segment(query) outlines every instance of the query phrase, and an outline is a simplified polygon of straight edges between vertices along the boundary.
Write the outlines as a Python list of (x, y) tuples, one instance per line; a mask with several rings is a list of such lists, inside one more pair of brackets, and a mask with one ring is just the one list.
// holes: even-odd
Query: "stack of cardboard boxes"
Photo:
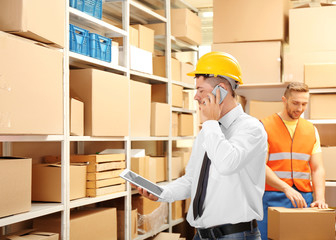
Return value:
[[(287, 40), (288, 24), (288, 15), (290, 0), (277, 0), (273, 1), (261, 0), (250, 1), (238, 0), (228, 0), (224, 1), (218, 0), (214, 0), (213, 39), (212, 51), (222, 51), (231, 54), (237, 59), (241, 66), (244, 85), (253, 84), (253, 85), (274, 84), (281, 84), (281, 65), (282, 49), (283, 43)], [(259, 112), (271, 109), (271, 114), (279, 104), (278, 102), (267, 103), (271, 108), (265, 108), (265, 103), (257, 101), (251, 101), (249, 107), (251, 115), (260, 118), (269, 115), (268, 112), (262, 113)]]

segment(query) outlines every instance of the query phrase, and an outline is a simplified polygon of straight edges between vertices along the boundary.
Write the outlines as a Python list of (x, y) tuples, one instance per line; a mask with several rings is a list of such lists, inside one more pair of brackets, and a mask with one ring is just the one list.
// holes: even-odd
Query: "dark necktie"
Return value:
[(206, 151), (205, 153), (200, 174), (197, 189), (196, 194), (193, 201), (193, 207), (194, 219), (198, 218), (197, 217), (197, 216), (201, 217), (203, 213), (203, 206), (205, 198), (208, 183), (209, 171), (211, 163), (211, 161), (208, 157)]

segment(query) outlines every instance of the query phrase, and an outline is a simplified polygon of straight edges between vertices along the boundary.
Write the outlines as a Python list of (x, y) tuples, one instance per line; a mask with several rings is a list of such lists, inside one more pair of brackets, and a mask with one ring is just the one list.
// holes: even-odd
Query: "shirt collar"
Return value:
[(240, 115), (244, 113), (243, 109), (242, 108), (241, 104), (237, 104), (239, 105), (237, 106), (227, 113), (221, 118), (217, 121), (220, 122), (226, 129), (230, 127), (230, 126)]

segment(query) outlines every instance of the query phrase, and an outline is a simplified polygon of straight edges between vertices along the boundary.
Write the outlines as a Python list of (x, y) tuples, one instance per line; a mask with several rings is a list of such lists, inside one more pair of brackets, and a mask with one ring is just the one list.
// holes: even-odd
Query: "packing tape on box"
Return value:
[(156, 209), (151, 213), (146, 215), (142, 215), (138, 213), (138, 228), (139, 232), (145, 233), (152, 233), (153, 235), (158, 232), (160, 228), (163, 224), (167, 223), (168, 213), (168, 203), (166, 203), (162, 202), (158, 208)]

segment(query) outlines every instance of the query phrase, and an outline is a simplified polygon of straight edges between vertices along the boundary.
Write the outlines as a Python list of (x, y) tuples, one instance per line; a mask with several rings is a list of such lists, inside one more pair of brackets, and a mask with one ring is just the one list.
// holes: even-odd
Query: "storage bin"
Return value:
[(102, 19), (102, 0), (70, 0), (70, 7), (71, 7), (75, 8), (92, 16), (99, 19)]
[(90, 43), (90, 56), (97, 59), (108, 62), (111, 62), (111, 39), (110, 39), (94, 33), (90, 33), (89, 35)]
[(89, 52), (89, 31), (73, 25), (71, 23), (70, 25), (70, 38), (69, 36), (70, 42), (70, 51), (71, 51), (88, 56), (90, 55)]

